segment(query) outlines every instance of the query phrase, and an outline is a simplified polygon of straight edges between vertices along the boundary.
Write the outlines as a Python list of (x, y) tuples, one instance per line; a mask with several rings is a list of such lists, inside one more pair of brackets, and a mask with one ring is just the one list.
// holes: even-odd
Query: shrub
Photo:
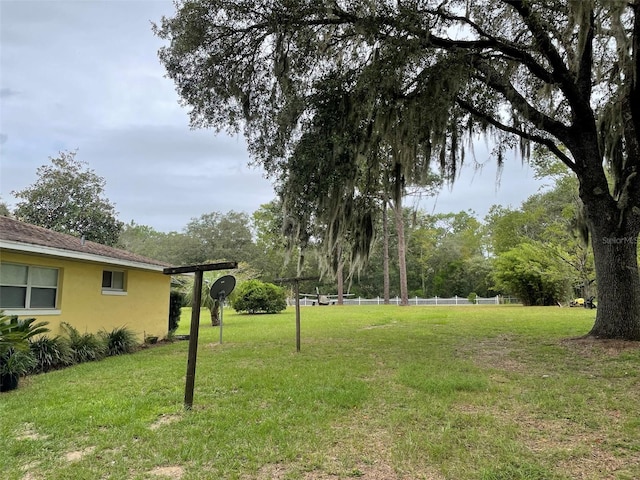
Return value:
[(268, 313), (277, 313), (286, 309), (286, 297), (284, 289), (270, 283), (265, 283), (258, 280), (249, 280), (241, 284), (236, 290), (231, 301), (231, 306), (238, 312), (257, 313), (261, 312)]
[(184, 296), (182, 292), (173, 289), (170, 293), (169, 320), (168, 329), (169, 332), (174, 332), (178, 327), (179, 322), (181, 313), (181, 308), (184, 303)]
[(30, 341), (30, 349), (35, 359), (35, 364), (31, 370), (32, 373), (42, 373), (61, 368), (73, 364), (73, 355), (71, 349), (67, 340), (59, 336), (52, 337), (42, 336), (36, 340)]
[(135, 333), (125, 327), (114, 328), (111, 332), (102, 331), (101, 334), (103, 340), (106, 347), (106, 355), (111, 356), (119, 355), (133, 352), (139, 344)]
[(68, 336), (69, 345), (71, 350), (74, 363), (79, 363), (98, 360), (102, 358), (106, 355), (106, 345), (102, 338), (90, 333), (80, 334), (76, 328), (66, 322), (62, 322), (61, 326)]
[(26, 374), (33, 369), (36, 363), (34, 356), (29, 350), (18, 350), (10, 349), (0, 361), (0, 376), (12, 375), (21, 376)]
[(555, 305), (567, 297), (567, 291), (572, 282), (572, 273), (567, 265), (561, 258), (557, 251), (539, 242), (522, 243), (508, 251), (500, 254), (494, 261), (494, 277), (498, 290), (517, 296), (525, 306), (531, 305), (540, 306)]

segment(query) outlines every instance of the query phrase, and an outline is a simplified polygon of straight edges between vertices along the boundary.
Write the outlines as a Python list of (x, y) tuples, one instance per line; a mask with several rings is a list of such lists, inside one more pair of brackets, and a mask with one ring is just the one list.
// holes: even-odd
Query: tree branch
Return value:
[(492, 89), (503, 95), (512, 105), (519, 112), (529, 121), (537, 127), (550, 133), (560, 139), (566, 138), (568, 131), (567, 127), (562, 123), (547, 116), (532, 106), (515, 88), (505, 77), (488, 65), (484, 59), (477, 58), (472, 60), (473, 67), (483, 75), (478, 77), (478, 79)]
[(520, 137), (537, 143), (546, 147), (553, 153), (569, 168), (575, 172), (579, 169), (576, 163), (569, 157), (549, 138), (527, 132), (521, 129), (507, 125), (497, 120), (494, 116), (480, 110), (475, 107), (469, 102), (461, 98), (456, 98), (456, 103), (462, 108), (473, 116), (490, 124), (499, 130), (516, 135)]
[(556, 79), (571, 105), (575, 116), (592, 115), (588, 96), (585, 98), (572, 77), (571, 73), (565, 64), (561, 56), (549, 37), (546, 30), (534, 13), (530, 8), (529, 3), (518, 0), (501, 0), (505, 3), (512, 6), (518, 13), (531, 32), (540, 52), (549, 62), (553, 70), (552, 75)]
[(584, 28), (586, 29), (584, 41), (584, 44), (577, 69), (577, 84), (579, 89), (585, 98), (590, 98), (592, 89), (592, 83), (591, 79), (593, 66), (593, 53), (594, 25), (595, 19), (593, 9), (590, 10), (589, 17), (589, 22)]

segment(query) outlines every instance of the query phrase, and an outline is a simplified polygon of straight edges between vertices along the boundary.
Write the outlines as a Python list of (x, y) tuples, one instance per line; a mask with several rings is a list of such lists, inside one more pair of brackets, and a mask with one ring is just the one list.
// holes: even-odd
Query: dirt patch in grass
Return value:
[(471, 359), (477, 364), (481, 366), (509, 372), (525, 372), (527, 369), (527, 365), (518, 359), (517, 350), (517, 346), (509, 335), (499, 335), (498, 337), (475, 341), (471, 344), (463, 347), (462, 354)]
[[(368, 480), (394, 480), (399, 479), (392, 467), (384, 463), (377, 463), (371, 464), (361, 463), (350, 470), (343, 473), (333, 473), (322, 470), (315, 470), (310, 472), (306, 472), (301, 478), (305, 480), (333, 480), (345, 478), (356, 478)], [(295, 469), (294, 465), (288, 466), (281, 464), (269, 464), (263, 466), (259, 471), (256, 477), (243, 477), (247, 480), (280, 480), (285, 479), (289, 472)], [(436, 480), (435, 476), (432, 480)]]
[(590, 431), (568, 421), (542, 419), (535, 419), (524, 417), (517, 422), (523, 426), (522, 431), (523, 442), (530, 450), (537, 452), (552, 453), (560, 458), (557, 463), (557, 468), (571, 478), (577, 480), (601, 480), (619, 478), (619, 474), (625, 471), (627, 465), (637, 465), (640, 460), (640, 453), (633, 458), (612, 452), (611, 447), (606, 445), (607, 441), (606, 436), (594, 431)]
[(27, 472), (22, 478), (22, 480), (40, 480), (41, 477), (35, 476), (36, 475), (30, 472)]
[(640, 350), (640, 341), (631, 341), (611, 339), (601, 339), (594, 337), (587, 336), (565, 339), (559, 343), (566, 348), (581, 356), (590, 358), (603, 355), (612, 356), (619, 356), (621, 353)]
[[(618, 478), (633, 478), (622, 476), (629, 466), (640, 464), (640, 452), (630, 455), (612, 448), (606, 433), (591, 429), (568, 419), (558, 419), (538, 418), (521, 410), (506, 410), (491, 406), (463, 404), (456, 406), (456, 411), (471, 415), (489, 415), (508, 425), (517, 425), (519, 443), (537, 456), (545, 457), (552, 456), (556, 458), (555, 468), (569, 478), (577, 480), (612, 480)], [(619, 422), (620, 411), (609, 411), (612, 423)]]
[(631, 464), (640, 464), (640, 454), (636, 455), (633, 459), (617, 457), (602, 449), (594, 446), (587, 454), (570, 458), (562, 461), (558, 465), (560, 469), (567, 473), (569, 477), (575, 480), (612, 480), (620, 478), (633, 478), (630, 476), (621, 476), (627, 469), (626, 467)]
[(15, 438), (19, 441), (30, 440), (36, 441), (39, 440), (45, 440), (49, 437), (46, 435), (42, 435), (36, 431), (34, 425), (29, 423), (30, 424), (25, 424), (22, 430), (18, 432)]
[(165, 466), (163, 467), (157, 467), (147, 472), (147, 474), (154, 476), (164, 477), (168, 478), (172, 480), (178, 480), (182, 478), (184, 474), (184, 468), (180, 466)]
[(69, 462), (75, 462), (81, 460), (85, 456), (91, 453), (95, 450), (95, 446), (91, 446), (81, 450), (67, 452), (64, 456), (65, 460)]
[[(266, 464), (253, 476), (242, 476), (243, 480), (280, 480), (293, 477), (305, 480), (333, 480), (354, 478), (368, 480), (396, 480), (417, 478), (412, 474), (402, 475), (397, 472), (392, 464), (389, 446), (392, 442), (389, 433), (383, 430), (369, 430), (364, 434), (361, 426), (367, 423), (367, 418), (359, 418), (357, 414), (348, 423), (333, 425), (337, 437), (334, 444), (320, 457), (310, 462), (309, 459), (301, 460), (301, 463), (278, 464)], [(433, 472), (421, 472), (419, 477), (428, 480), (442, 480), (444, 479), (434, 468)], [(308, 471), (309, 464), (317, 465), (313, 470)], [(309, 462), (304, 465), (302, 461)]]
[[(478, 365), (508, 372), (521, 373), (528, 372), (529, 368), (523, 359), (521, 348), (509, 335), (501, 335), (494, 338), (479, 340), (471, 345), (467, 345), (462, 348), (462, 354), (467, 356)], [(556, 344), (568, 350), (573, 354), (585, 358), (598, 360), (603, 357), (616, 357), (625, 352), (632, 352), (640, 350), (640, 341), (631, 341), (608, 339), (601, 339), (586, 336), (559, 340)]]
[(182, 417), (178, 414), (163, 414), (153, 423), (149, 426), (150, 430), (156, 430), (166, 425), (179, 421)]

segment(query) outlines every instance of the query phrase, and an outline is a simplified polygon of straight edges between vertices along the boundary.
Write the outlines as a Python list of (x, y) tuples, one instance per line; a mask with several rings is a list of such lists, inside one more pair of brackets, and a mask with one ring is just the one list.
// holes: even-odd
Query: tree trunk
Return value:
[(394, 192), (392, 205), (394, 210), (396, 225), (398, 248), (398, 262), (400, 285), (400, 305), (404, 306), (408, 306), (407, 276), (406, 269), (406, 251), (402, 205), (402, 198), (404, 191), (404, 177), (402, 174), (402, 167), (400, 163), (395, 163), (394, 180)]
[(342, 250), (343, 249), (339, 248), (337, 270), (336, 274), (337, 280), (337, 305), (344, 305), (344, 286), (343, 271), (344, 263), (342, 259)]
[(383, 290), (384, 304), (390, 304), (390, 290), (389, 267), (389, 229), (388, 227), (387, 202), (386, 199), (383, 203), (382, 219), (383, 221)]
[[(568, 147), (573, 157), (580, 160), (577, 175), (580, 182), (580, 197), (582, 201), (593, 250), (598, 296), (596, 319), (595, 324), (589, 334), (595, 337), (613, 339), (640, 340), (640, 280), (637, 255), (638, 251), (637, 243), (640, 232), (640, 213), (638, 203), (638, 181), (636, 173), (626, 174), (627, 185), (626, 198), (615, 199), (611, 194), (603, 166), (603, 162), (594, 128), (589, 129), (589, 122), (584, 122), (575, 128), (580, 134), (573, 138), (568, 138)], [(636, 149), (633, 153), (640, 156), (640, 149)]]
[(396, 226), (398, 247), (398, 262), (400, 282), (400, 305), (405, 306), (409, 305), (408, 298), (407, 276), (406, 263), (406, 247), (405, 240), (404, 223), (402, 213), (402, 206), (401, 201), (394, 204), (394, 209), (396, 222)]
[(640, 340), (640, 275), (638, 270), (637, 251), (638, 232), (628, 232), (621, 236), (620, 234), (603, 232), (592, 228), (592, 237), (598, 294), (596, 321), (589, 335), (604, 338), (613, 338), (629, 340)]
[(210, 313), (212, 326), (219, 326), (220, 324), (219, 313), (220, 305), (218, 301), (216, 301), (218, 300), (214, 301), (214, 305), (210, 308)]
[(639, 214), (632, 209), (622, 210), (617, 202), (610, 196), (604, 172), (592, 171), (580, 178), (580, 196), (583, 202), (593, 250), (598, 296), (596, 321), (589, 335), (602, 338), (633, 340), (640, 340), (640, 277), (638, 268), (637, 245), (640, 228)]

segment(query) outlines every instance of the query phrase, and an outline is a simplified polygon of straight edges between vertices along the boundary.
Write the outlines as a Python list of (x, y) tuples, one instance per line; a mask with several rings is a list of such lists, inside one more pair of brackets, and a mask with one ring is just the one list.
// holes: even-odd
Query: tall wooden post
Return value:
[(189, 348), (184, 401), (185, 409), (192, 409), (195, 380), (198, 341), (202, 292), (203, 275), (203, 271), (196, 271), (193, 289), (192, 313), (191, 320), (189, 342)]
[(191, 410), (193, 403), (196, 365), (201, 303), (202, 295), (203, 272), (215, 270), (225, 270), (237, 268), (237, 262), (224, 262), (220, 263), (208, 264), (178, 267), (170, 267), (163, 270), (164, 274), (170, 275), (186, 273), (195, 273), (194, 287), (189, 342), (189, 347), (186, 378), (185, 388), (184, 403), (185, 409)]

